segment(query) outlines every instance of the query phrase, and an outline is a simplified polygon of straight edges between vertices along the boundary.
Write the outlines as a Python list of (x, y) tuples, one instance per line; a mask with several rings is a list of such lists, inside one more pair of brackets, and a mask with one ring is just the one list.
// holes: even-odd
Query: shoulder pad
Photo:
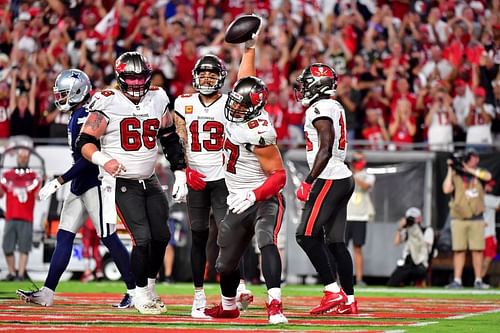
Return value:
[(277, 135), (273, 126), (270, 120), (266, 117), (259, 117), (244, 124), (248, 135), (248, 141), (251, 145), (264, 146), (276, 144)]
[(88, 107), (89, 112), (96, 111), (104, 111), (112, 102), (113, 101), (116, 94), (113, 90), (109, 89), (107, 90), (99, 91), (93, 95)]

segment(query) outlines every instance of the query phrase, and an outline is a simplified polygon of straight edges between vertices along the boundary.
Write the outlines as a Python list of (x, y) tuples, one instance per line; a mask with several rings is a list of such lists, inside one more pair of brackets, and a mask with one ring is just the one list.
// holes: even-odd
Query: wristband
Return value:
[(314, 182), (314, 178), (310, 175), (308, 175), (305, 180), (306, 183), (311, 184)]
[(102, 167), (104, 167), (105, 164), (111, 160), (113, 159), (100, 151), (97, 151), (92, 154), (92, 163), (93, 163)]

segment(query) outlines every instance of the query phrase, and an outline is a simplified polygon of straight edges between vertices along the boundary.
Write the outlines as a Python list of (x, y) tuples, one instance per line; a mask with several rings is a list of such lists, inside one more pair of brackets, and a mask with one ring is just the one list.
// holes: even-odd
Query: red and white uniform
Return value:
[(428, 141), (431, 146), (437, 145), (436, 148), (440, 148), (447, 149), (449, 144), (453, 144), (453, 126), (450, 121), (449, 117), (449, 113), (445, 109), (441, 109), (434, 113), (428, 131)]
[(259, 116), (245, 123), (236, 123), (228, 121), (226, 125), (224, 146), (225, 166), (225, 178), (229, 193), (228, 201), (237, 193), (245, 193), (262, 185), (268, 177), (264, 172), (253, 150), (255, 146), (266, 146), (276, 144), (277, 136), (271, 120), (267, 112), (263, 110)]
[(104, 115), (108, 123), (106, 131), (101, 140), (101, 151), (111, 157), (116, 159), (125, 166), (126, 170), (120, 174), (120, 178), (135, 179), (147, 179), (153, 175), (158, 154), (157, 141), (157, 133), (161, 125), (162, 118), (168, 110), (169, 98), (163, 89), (158, 87), (152, 87), (137, 105), (128, 99), (119, 89), (109, 89), (95, 94), (89, 106), (90, 111), (98, 111)]
[[(466, 143), (469, 144), (492, 144), (491, 121), (487, 123), (479, 110), (477, 110), (473, 107), (471, 107), (468, 113), (473, 113), (473, 120), (471, 125), (467, 126)], [(489, 104), (484, 104), (484, 111), (494, 118), (495, 116), (495, 112), (493, 106)]]
[(33, 221), (33, 213), (35, 202), (35, 196), (41, 185), (40, 179), (38, 177), (37, 173), (29, 169), (13, 169), (5, 172), (1, 180), (1, 185), (6, 194), (6, 205), (5, 218), (7, 221), (14, 220), (20, 220), (32, 223)]
[(186, 155), (190, 167), (206, 176), (205, 181), (214, 181), (224, 178), (223, 157), (224, 129), (227, 121), (224, 115), (224, 109), (227, 98), (225, 94), (221, 95), (219, 99), (207, 106), (203, 104), (198, 93), (181, 95), (175, 101), (174, 108), (177, 115), (186, 121), (187, 136)]
[(325, 179), (343, 179), (351, 176), (352, 173), (344, 162), (347, 150), (347, 134), (345, 118), (345, 111), (342, 105), (337, 101), (330, 99), (322, 99), (309, 106), (306, 112), (304, 129), (306, 137), (306, 149), (307, 161), (311, 169), (319, 149), (319, 138), (318, 133), (313, 124), (316, 119), (321, 118), (328, 118), (332, 120), (334, 133), (334, 141), (332, 149), (332, 156), (318, 178)]

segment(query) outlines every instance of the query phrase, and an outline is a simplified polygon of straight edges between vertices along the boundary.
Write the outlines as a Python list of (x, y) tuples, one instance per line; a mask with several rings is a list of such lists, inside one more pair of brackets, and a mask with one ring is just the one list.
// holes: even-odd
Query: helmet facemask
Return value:
[(224, 82), (227, 75), (227, 72), (222, 62), (218, 57), (212, 55), (208, 55), (199, 59), (192, 72), (193, 78), (193, 86), (200, 94), (205, 95), (211, 95), (215, 93), (222, 88)]
[(59, 110), (65, 112), (70, 111), (72, 107), (84, 101), (89, 95), (91, 88), (91, 84), (87, 75), (82, 71), (74, 69), (70, 69), (61, 72), (56, 79), (53, 89), (54, 103)]
[(151, 83), (152, 72), (151, 65), (147, 62), (146, 58), (137, 52), (128, 52), (121, 55), (117, 60), (115, 64), (115, 75), (121, 91), (130, 97), (135, 98), (142, 98), (149, 90)]
[(325, 97), (328, 98), (335, 94), (337, 82), (337, 76), (333, 68), (323, 64), (313, 64), (305, 69), (297, 78), (298, 87), (294, 89), (296, 100), (306, 107), (319, 98)]
[(248, 77), (238, 81), (232, 91), (228, 94), (228, 98), (225, 105), (225, 115), (226, 119), (232, 122), (238, 122), (236, 123), (246, 122), (260, 115), (261, 111), (267, 102), (268, 90), (264, 83), (259, 79), (252, 77)]

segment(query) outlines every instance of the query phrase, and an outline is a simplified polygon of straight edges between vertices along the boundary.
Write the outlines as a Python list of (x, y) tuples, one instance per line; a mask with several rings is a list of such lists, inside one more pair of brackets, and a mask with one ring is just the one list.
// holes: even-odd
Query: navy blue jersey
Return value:
[(100, 180), (98, 179), (99, 171), (98, 166), (85, 159), (78, 150), (75, 143), (81, 128), (85, 121), (88, 115), (88, 111), (85, 105), (73, 111), (70, 117), (67, 129), (68, 133), (68, 141), (71, 147), (74, 164), (70, 170), (69, 170), (62, 176), (65, 182), (72, 180), (71, 187), (71, 192), (76, 195), (81, 195), (91, 188), (101, 184)]

